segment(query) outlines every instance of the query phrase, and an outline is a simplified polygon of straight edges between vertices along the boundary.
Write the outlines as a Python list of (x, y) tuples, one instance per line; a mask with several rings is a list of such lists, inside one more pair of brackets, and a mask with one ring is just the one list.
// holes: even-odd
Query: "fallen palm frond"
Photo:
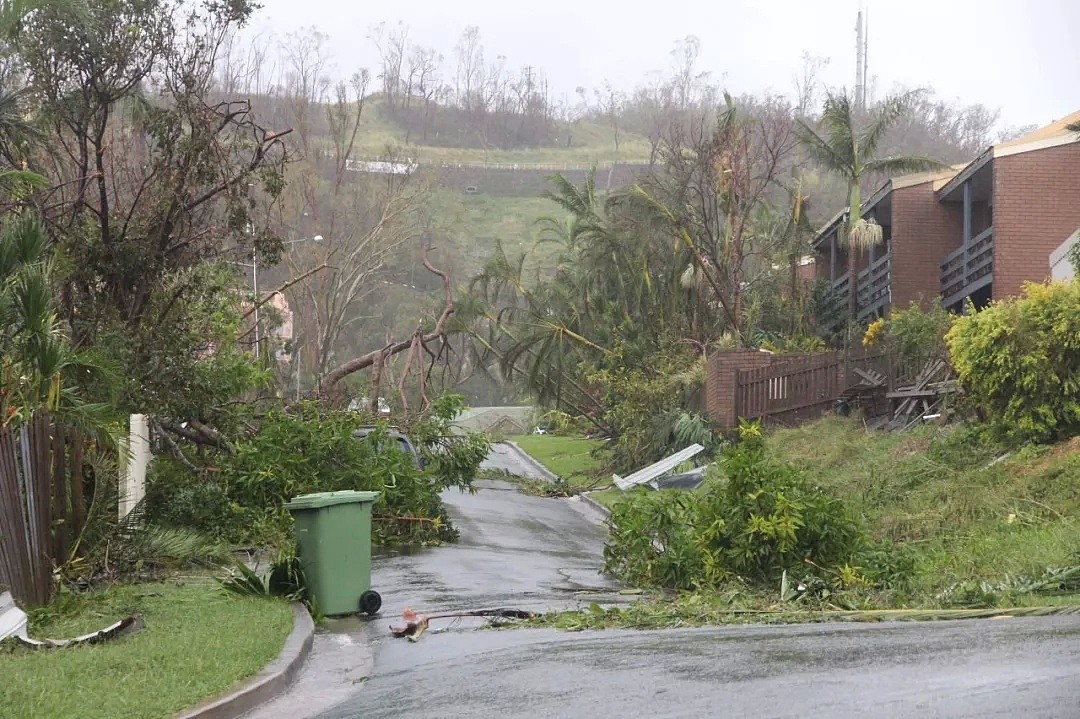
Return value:
[(532, 611), (504, 608), (449, 612), (426, 615), (417, 613), (410, 608), (405, 608), (402, 617), (405, 623), (398, 625), (391, 625), (390, 630), (393, 637), (405, 637), (414, 642), (427, 630), (431, 621), (437, 619), (458, 619), (468, 617), (480, 617), (514, 619), (531, 619), (536, 616)]
[(139, 615), (131, 615), (101, 630), (69, 639), (48, 639), (38, 640), (16, 634), (11, 637), (16, 644), (27, 648), (36, 649), (62, 648), (84, 644), (98, 644), (114, 639), (143, 628), (143, 623)]
[(239, 563), (228, 571), (226, 575), (218, 579), (219, 584), (228, 592), (242, 596), (280, 597), (290, 601), (304, 601), (307, 594), (306, 582), (298, 558), (290, 555), (276, 560), (265, 574), (260, 574), (245, 564)]

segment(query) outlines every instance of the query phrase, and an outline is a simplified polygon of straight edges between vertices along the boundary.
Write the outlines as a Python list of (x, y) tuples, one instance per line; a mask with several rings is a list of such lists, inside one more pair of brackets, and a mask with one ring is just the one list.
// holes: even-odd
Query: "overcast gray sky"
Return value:
[[(262, 0), (264, 7), (253, 21), (253, 30), (279, 35), (313, 25), (328, 35), (335, 68), (343, 76), (362, 66), (376, 71), (377, 56), (366, 35), (376, 22), (406, 23), (412, 39), (443, 52), (451, 69), (453, 48), (466, 25), (479, 25), (487, 57), (504, 55), (511, 69), (528, 64), (544, 69), (556, 93), (572, 96), (575, 86), (595, 87), (606, 79), (629, 90), (652, 73), (668, 71), (672, 62), (670, 53), (676, 41), (692, 33), (702, 41), (701, 69), (710, 71), (734, 93), (767, 91), (790, 92), (804, 52), (830, 60), (821, 77), (830, 87), (854, 84), (854, 29), (859, 0), (685, 0), (681, 2), (643, 2), (634, 10), (627, 0), (546, 0), (524, 3), (511, 0), (390, 0), (378, 3), (349, 0)], [(1000, 109), (1004, 126), (1045, 124), (1080, 108), (1080, 1), (1063, 0), (866, 0), (869, 16), (869, 69), (879, 96), (895, 86), (933, 87), (942, 98)]]

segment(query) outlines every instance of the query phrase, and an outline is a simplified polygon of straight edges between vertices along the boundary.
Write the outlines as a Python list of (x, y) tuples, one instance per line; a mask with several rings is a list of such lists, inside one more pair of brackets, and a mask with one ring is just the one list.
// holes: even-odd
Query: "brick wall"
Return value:
[(994, 159), (994, 264), (993, 299), (1018, 295), (1025, 281), (1041, 282), (1049, 277), (1048, 255), (1068, 236), (1080, 226), (1080, 142), (1023, 153)]
[(926, 309), (940, 293), (940, 266), (946, 255), (962, 244), (962, 210), (957, 206), (937, 202), (931, 181), (922, 184), (895, 189), (892, 193), (891, 307), (905, 308), (913, 301), (917, 301)]
[(735, 390), (738, 370), (769, 366), (781, 356), (753, 350), (732, 350), (713, 354), (709, 359), (706, 380), (706, 412), (710, 419), (718, 424), (724, 430), (731, 429), (737, 426)]

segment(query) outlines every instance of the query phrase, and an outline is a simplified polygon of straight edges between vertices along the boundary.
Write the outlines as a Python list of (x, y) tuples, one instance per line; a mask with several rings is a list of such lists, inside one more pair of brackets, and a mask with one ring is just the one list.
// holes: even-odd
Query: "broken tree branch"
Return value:
[(270, 292), (261, 299), (254, 303), (252, 307), (248, 309), (242, 314), (241, 319), (245, 319), (268, 302), (271, 301), (276, 294), (282, 293), (290, 287), (306, 279), (312, 275), (324, 269), (330, 268), (330, 265), (325, 263), (296, 277), (289, 280), (276, 289)]
[[(349, 375), (372, 366), (379, 358), (386, 359), (408, 349), (414, 343), (411, 337), (407, 340), (400, 341), (378, 350), (374, 350), (340, 365), (319, 379), (316, 392), (321, 395), (329, 390), (342, 379)], [(453, 293), (448, 273), (434, 267), (429, 260), (429, 247), (425, 247), (423, 253), (423, 265), (427, 270), (441, 278), (443, 282), (445, 303), (444, 308), (433, 329), (426, 333), (421, 333), (421, 342), (426, 343), (444, 337), (446, 331), (445, 327), (448, 319), (454, 312)]]

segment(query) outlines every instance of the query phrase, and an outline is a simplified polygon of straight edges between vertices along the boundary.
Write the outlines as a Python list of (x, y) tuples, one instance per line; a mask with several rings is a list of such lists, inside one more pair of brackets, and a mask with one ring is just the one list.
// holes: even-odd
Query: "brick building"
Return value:
[[(945, 170), (893, 178), (865, 201), (861, 216), (874, 219), (882, 226), (884, 243), (858, 256), (858, 307), (860, 319), (867, 320), (886, 314), (891, 306), (906, 307), (912, 300), (926, 305), (937, 296), (948, 309), (960, 310), (968, 297), (979, 308), (990, 301), (1018, 294), (1026, 281), (1042, 282), (1050, 277), (1050, 256), (1064, 239), (1080, 227), (1080, 136), (1066, 127), (1080, 121), (1080, 111), (1015, 140), (991, 146), (970, 163)], [(850, 282), (848, 247), (842, 232), (846, 213), (840, 212), (814, 238), (815, 276), (831, 282), (837, 297), (846, 307)]]

